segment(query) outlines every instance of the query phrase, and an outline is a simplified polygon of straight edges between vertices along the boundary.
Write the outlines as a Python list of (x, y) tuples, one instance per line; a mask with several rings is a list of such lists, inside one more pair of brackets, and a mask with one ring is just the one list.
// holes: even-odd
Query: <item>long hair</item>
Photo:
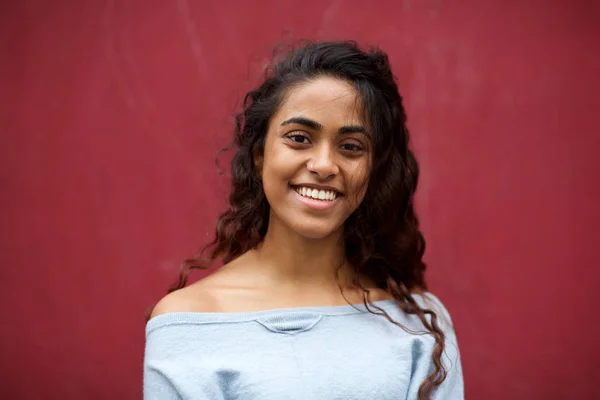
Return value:
[[(295, 86), (322, 76), (342, 79), (352, 84), (358, 93), (372, 136), (372, 160), (365, 197), (357, 209), (344, 223), (344, 235), (346, 258), (357, 274), (367, 275), (381, 288), (391, 293), (399, 307), (406, 313), (417, 315), (427, 331), (436, 341), (432, 356), (434, 369), (419, 388), (419, 399), (429, 399), (432, 391), (444, 381), (447, 372), (441, 362), (445, 337), (438, 324), (438, 317), (434, 311), (422, 308), (411, 294), (427, 290), (424, 277), (425, 265), (422, 259), (425, 249), (425, 242), (412, 204), (418, 181), (419, 169), (414, 154), (409, 148), (409, 133), (406, 126), (406, 115), (387, 55), (378, 49), (363, 51), (353, 42), (308, 42), (290, 51), (266, 70), (264, 82), (260, 86), (246, 94), (241, 112), (235, 118), (235, 134), (233, 147), (236, 151), (231, 164), (231, 189), (228, 209), (219, 216), (214, 239), (201, 250), (198, 256), (184, 261), (177, 281), (169, 292), (185, 287), (191, 270), (205, 269), (217, 260), (227, 262), (258, 246), (265, 236), (269, 220), (269, 206), (254, 164), (254, 155), (263, 153), (270, 119), (282, 102), (287, 92)], [(377, 314), (382, 314), (391, 322), (401, 326), (381, 310)], [(368, 289), (365, 293), (364, 303), (368, 302)]]

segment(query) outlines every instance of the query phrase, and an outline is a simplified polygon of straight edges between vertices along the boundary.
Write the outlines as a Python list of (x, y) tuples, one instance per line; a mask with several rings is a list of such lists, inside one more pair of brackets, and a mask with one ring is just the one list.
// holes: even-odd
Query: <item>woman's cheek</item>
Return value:
[(366, 192), (368, 184), (368, 175), (367, 171), (368, 165), (366, 161), (355, 166), (351, 176), (351, 190), (355, 198), (355, 203), (360, 203)]

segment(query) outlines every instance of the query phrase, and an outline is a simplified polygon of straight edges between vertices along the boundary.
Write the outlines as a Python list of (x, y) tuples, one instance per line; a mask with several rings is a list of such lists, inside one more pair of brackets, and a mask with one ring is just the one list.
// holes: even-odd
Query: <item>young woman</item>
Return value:
[(448, 313), (438, 299), (426, 291), (422, 257), (425, 245), (412, 204), (418, 178), (418, 166), (409, 146), (405, 112), (386, 54), (379, 51), (364, 52), (350, 42), (310, 43), (294, 50), (269, 70), (263, 84), (247, 94), (242, 112), (238, 115), (235, 134), (236, 153), (231, 164), (232, 184), (228, 210), (220, 216), (210, 251), (211, 260), (221, 259), (225, 265), (204, 279), (186, 287), (188, 272), (202, 264), (197, 260), (188, 261), (176, 288), (156, 305), (146, 329), (144, 389), (145, 399), (241, 399), (245, 400), (324, 399), (463, 399), (463, 380), (457, 344)]

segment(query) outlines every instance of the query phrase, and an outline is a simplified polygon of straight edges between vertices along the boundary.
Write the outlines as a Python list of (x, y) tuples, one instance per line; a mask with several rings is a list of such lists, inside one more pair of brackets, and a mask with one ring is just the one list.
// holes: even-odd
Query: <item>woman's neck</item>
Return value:
[(346, 260), (343, 237), (343, 227), (324, 238), (315, 239), (307, 238), (300, 235), (281, 222), (272, 218), (263, 242), (253, 253), (253, 257), (257, 261), (256, 265), (261, 269), (261, 273), (267, 276), (271, 280), (284, 284), (337, 287), (340, 285), (347, 286), (351, 283), (353, 272)]
[[(281, 223), (271, 221), (268, 231), (260, 245), (256, 249), (249, 251), (221, 268), (219, 275), (224, 276), (228, 287), (234, 288), (243, 295), (244, 302), (260, 304), (264, 309), (286, 306), (358, 303), (362, 301), (364, 293), (356, 283), (357, 275), (353, 268), (346, 260), (343, 239), (343, 229), (321, 239), (311, 239), (303, 237)], [(374, 301), (388, 298), (387, 292), (377, 289), (372, 281), (367, 276), (359, 276), (361, 287), (370, 288), (370, 300)]]

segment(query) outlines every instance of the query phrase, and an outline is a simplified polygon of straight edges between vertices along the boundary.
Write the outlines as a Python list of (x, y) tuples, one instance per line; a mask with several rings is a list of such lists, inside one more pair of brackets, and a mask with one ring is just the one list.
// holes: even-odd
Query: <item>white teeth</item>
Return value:
[(313, 189), (305, 187), (300, 187), (295, 189), (299, 194), (305, 197), (309, 197), (315, 199), (328, 201), (332, 201), (336, 199), (338, 195), (335, 191), (323, 190)]

